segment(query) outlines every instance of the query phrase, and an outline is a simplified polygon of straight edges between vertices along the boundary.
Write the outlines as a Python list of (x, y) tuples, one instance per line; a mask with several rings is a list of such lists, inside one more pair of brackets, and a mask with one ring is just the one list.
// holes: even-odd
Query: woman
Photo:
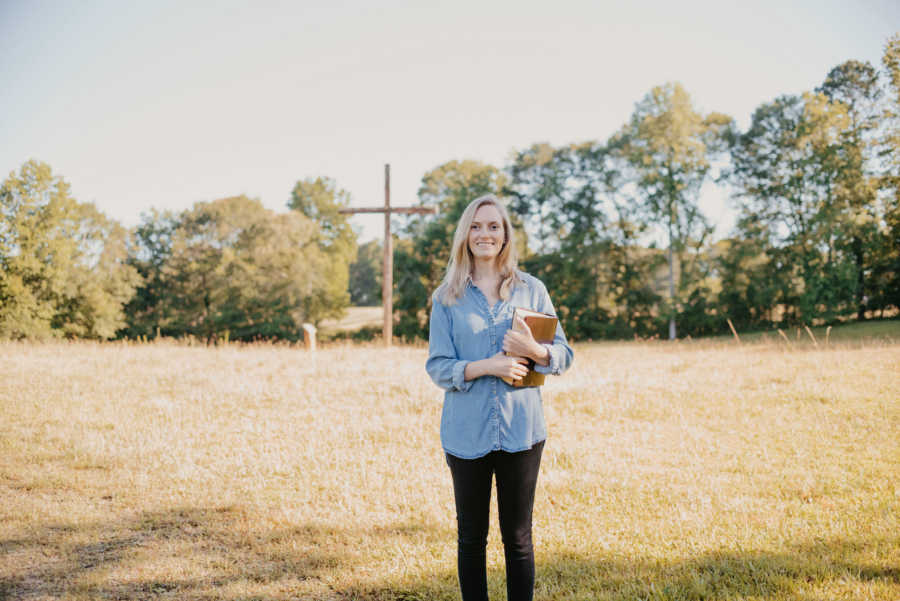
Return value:
[(526, 375), (529, 358), (540, 373), (559, 375), (570, 366), (574, 355), (559, 324), (552, 344), (538, 344), (526, 327), (511, 329), (512, 310), (517, 306), (556, 315), (544, 283), (518, 269), (510, 221), (505, 207), (492, 195), (476, 198), (464, 211), (456, 228), (446, 278), (432, 296), (427, 371), (436, 384), (445, 390), (441, 427), (441, 441), (452, 476), (458, 524), (458, 572), (463, 601), (487, 601), (486, 551), (492, 478), (496, 474), (499, 519), (505, 553), (508, 601), (532, 600), (534, 583), (534, 558), (531, 534), (533, 501), (546, 430), (539, 387), (511, 387), (500, 378), (520, 378)]

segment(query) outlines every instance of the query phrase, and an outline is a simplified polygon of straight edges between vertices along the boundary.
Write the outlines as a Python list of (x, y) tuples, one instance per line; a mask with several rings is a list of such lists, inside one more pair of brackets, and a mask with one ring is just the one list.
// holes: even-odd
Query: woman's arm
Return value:
[(502, 351), (486, 359), (471, 362), (466, 365), (464, 375), (466, 382), (487, 375), (517, 379), (524, 377), (528, 373), (527, 362), (525, 358), (517, 356), (507, 356)]
[(433, 297), (429, 328), (429, 354), (426, 364), (426, 370), (436, 385), (446, 390), (468, 391), (472, 384), (464, 377), (466, 366), (471, 362), (459, 359), (457, 350), (453, 342), (451, 332), (451, 322), (447, 308)]
[[(514, 326), (507, 331), (504, 337), (503, 350), (511, 354), (529, 357), (535, 361), (535, 371), (545, 374), (559, 375), (569, 367), (573, 360), (574, 354), (566, 339), (561, 325), (558, 321), (553, 341), (549, 344), (541, 344), (536, 341), (524, 321), (520, 317)], [(537, 297), (534, 301), (534, 309), (543, 313), (556, 316), (556, 312), (545, 286), (540, 281), (536, 279), (537, 287), (535, 293)]]
[[(545, 374), (560, 375), (570, 367), (574, 359), (574, 351), (568, 343), (560, 322), (558, 322), (553, 342), (548, 345), (542, 345), (548, 351), (548, 362), (535, 365), (535, 371)], [(557, 315), (546, 287), (540, 282), (540, 299), (537, 306), (537, 310), (552, 315)]]
[(521, 317), (517, 316), (512, 328), (509, 329), (504, 336), (503, 347), (503, 351), (515, 356), (520, 356), (530, 358), (538, 365), (545, 366), (549, 365), (550, 359), (550, 351), (548, 347), (537, 342), (530, 329)]
[(426, 362), (426, 370), (434, 382), (443, 389), (465, 391), (469, 390), (472, 381), (487, 374), (499, 377), (520, 378), (527, 374), (527, 360), (521, 357), (506, 356), (501, 352), (485, 359), (472, 361), (460, 359), (452, 338), (452, 325), (448, 309), (437, 300), (433, 299), (429, 333), (429, 356)]

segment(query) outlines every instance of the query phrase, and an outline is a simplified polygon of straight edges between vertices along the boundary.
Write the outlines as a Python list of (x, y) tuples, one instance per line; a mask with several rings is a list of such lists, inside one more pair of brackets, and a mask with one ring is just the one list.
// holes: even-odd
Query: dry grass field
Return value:
[(345, 316), (339, 320), (332, 319), (323, 321), (321, 325), (320, 330), (324, 332), (336, 332), (357, 330), (366, 327), (376, 327), (380, 329), (383, 322), (383, 308), (380, 306), (368, 306), (360, 307), (355, 306), (347, 308)]
[[(326, 346), (313, 356), (296, 347), (259, 345), (202, 348), (162, 342), (142, 345), (74, 343), (0, 344), (0, 599), (258, 599), (457, 599), (453, 495), (438, 439), (441, 393), (424, 374), (424, 347)], [(893, 329), (867, 338), (833, 336), (831, 342), (764, 337), (739, 345), (732, 340), (577, 344), (574, 368), (545, 386), (544, 403), (550, 429), (535, 507), (537, 599), (763, 600), (900, 599), (900, 328)], [(491, 598), (504, 599), (502, 550), (494, 516), (488, 545)]]

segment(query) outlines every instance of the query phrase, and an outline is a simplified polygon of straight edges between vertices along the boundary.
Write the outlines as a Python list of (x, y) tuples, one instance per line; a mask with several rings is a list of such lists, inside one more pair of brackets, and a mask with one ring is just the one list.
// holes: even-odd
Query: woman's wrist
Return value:
[(537, 343), (530, 358), (534, 360), (538, 364), (544, 366), (549, 365), (550, 359), (550, 352), (549, 348), (545, 345)]
[(464, 380), (467, 381), (473, 380), (488, 374), (487, 367), (487, 359), (474, 361), (468, 363), (465, 367), (464, 372)]

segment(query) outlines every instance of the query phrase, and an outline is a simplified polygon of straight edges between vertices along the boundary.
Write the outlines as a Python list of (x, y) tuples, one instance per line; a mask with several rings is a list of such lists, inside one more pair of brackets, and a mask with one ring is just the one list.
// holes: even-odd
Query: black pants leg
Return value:
[(508, 601), (532, 601), (534, 581), (534, 558), (531, 533), (533, 504), (543, 445), (543, 440), (528, 450), (516, 453), (496, 451), (475, 460), (461, 459), (448, 454), (446, 458), (452, 474), (458, 522), (458, 571), (463, 601), (487, 601), (486, 566), (485, 552), (488, 532), (492, 477), (496, 474), (500, 525), (505, 552)]
[(500, 452), (495, 459), (495, 468), (498, 496), (498, 510), (501, 534), (504, 546), (507, 582), (507, 600), (512, 601), (532, 601), (535, 575), (532, 539), (532, 516), (537, 479), (544, 441), (521, 453), (508, 453)]

